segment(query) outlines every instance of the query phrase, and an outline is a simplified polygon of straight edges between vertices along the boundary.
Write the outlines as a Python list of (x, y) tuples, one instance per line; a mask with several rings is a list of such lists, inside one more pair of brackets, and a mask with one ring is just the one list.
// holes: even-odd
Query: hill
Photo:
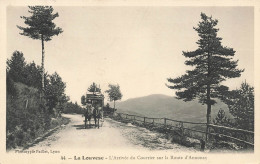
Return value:
[[(170, 96), (159, 94), (154, 94), (152, 95), (129, 99), (125, 101), (119, 102), (116, 104), (116, 108), (117, 108), (119, 112), (138, 115), (142, 116), (153, 117), (165, 117), (177, 120), (197, 122), (206, 122), (206, 110), (207, 106), (199, 103), (196, 100), (187, 102), (182, 101)], [(227, 105), (220, 101), (219, 102), (218, 100), (216, 105), (212, 106), (212, 119), (215, 118), (219, 110), (220, 109), (224, 109), (227, 114), (229, 113)]]

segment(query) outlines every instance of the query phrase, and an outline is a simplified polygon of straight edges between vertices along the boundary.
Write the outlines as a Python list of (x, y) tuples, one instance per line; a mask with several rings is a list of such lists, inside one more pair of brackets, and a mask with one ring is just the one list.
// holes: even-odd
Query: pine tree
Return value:
[(32, 15), (28, 17), (22, 16), (20, 17), (25, 20), (24, 23), (30, 27), (25, 27), (17, 26), (21, 31), (22, 29), (21, 35), (27, 36), (33, 39), (41, 40), (42, 48), (42, 89), (43, 91), (45, 86), (44, 83), (44, 78), (45, 80), (44, 73), (44, 61), (45, 53), (44, 46), (44, 42), (50, 41), (54, 35), (58, 35), (63, 32), (61, 28), (56, 26), (53, 22), (54, 19), (59, 16), (58, 13), (53, 14), (53, 10), (52, 6), (29, 6), (29, 10), (28, 12), (32, 14)]
[(232, 126), (232, 122), (230, 118), (227, 117), (224, 110), (222, 109), (221, 108), (218, 112), (218, 113), (215, 119), (213, 119), (213, 123), (217, 125), (227, 126), (231, 127), (229, 126)]
[(222, 38), (218, 37), (216, 33), (220, 30), (216, 27), (218, 20), (212, 18), (207, 16), (203, 13), (201, 13), (201, 17), (202, 21), (198, 23), (198, 27), (194, 27), (195, 31), (197, 31), (200, 38), (196, 43), (198, 44), (198, 49), (194, 51), (187, 52), (183, 52), (183, 55), (188, 58), (185, 63), (186, 65), (196, 67), (192, 70), (188, 70), (185, 74), (180, 77), (174, 78), (167, 78), (168, 82), (175, 84), (173, 85), (166, 85), (171, 89), (175, 89), (179, 90), (176, 93), (178, 99), (182, 99), (185, 101), (190, 101), (198, 97), (200, 103), (207, 105), (207, 124), (211, 123), (211, 106), (217, 102), (213, 99), (221, 97), (222, 93), (228, 90), (228, 87), (220, 84), (220, 83), (229, 78), (239, 77), (244, 70), (236, 69), (238, 60), (235, 61), (231, 58), (235, 55), (235, 51), (231, 48), (221, 46), (221, 42)]
[(230, 113), (234, 116), (237, 129), (238, 128), (240, 128), (248, 130), (254, 130), (254, 87), (251, 87), (248, 83), (244, 82), (243, 81), (240, 88), (229, 92), (224, 97), (224, 102), (228, 105)]
[(56, 72), (53, 74), (48, 76), (49, 78), (47, 79), (48, 83), (47, 82), (45, 93), (45, 97), (47, 101), (47, 106), (48, 106), (50, 111), (52, 112), (52, 109), (56, 107), (57, 105), (61, 105), (67, 102), (67, 98), (65, 94), (65, 92), (66, 84), (63, 82), (61, 77)]
[[(41, 67), (37, 65), (33, 62), (28, 64), (27, 64), (25, 68), (26, 73), (27, 77), (26, 81), (26, 85), (35, 87), (36, 88), (40, 90), (41, 90)], [(46, 75), (45, 76), (46, 78)]]
[(9, 75), (9, 76), (14, 82), (18, 82), (25, 83), (26, 79), (26, 71), (25, 73), (26, 64), (25, 59), (23, 53), (18, 51), (14, 51), (12, 56), (10, 60), (7, 60), (7, 71)]
[(101, 90), (97, 85), (97, 84), (93, 82), (93, 85), (92, 83), (88, 89), (88, 91), (93, 93), (94, 94), (97, 92), (101, 92)]

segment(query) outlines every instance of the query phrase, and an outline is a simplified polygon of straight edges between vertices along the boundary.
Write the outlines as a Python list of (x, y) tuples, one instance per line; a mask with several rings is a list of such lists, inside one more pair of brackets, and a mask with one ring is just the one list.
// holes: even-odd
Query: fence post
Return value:
[(184, 135), (183, 122), (180, 122), (180, 126), (181, 136), (185, 136)]
[(134, 123), (135, 121), (135, 116), (133, 116), (134, 118)]
[(153, 120), (152, 124), (154, 125), (154, 117)]
[(128, 115), (129, 114), (126, 114), (126, 120)]
[(146, 117), (144, 117), (144, 125), (145, 123)]
[[(247, 141), (248, 141), (248, 138), (246, 133), (242, 133), (244, 136), (244, 140)], [(244, 147), (247, 149), (248, 147), (248, 145), (246, 143)]]
[(25, 109), (27, 109), (28, 105), (28, 100), (29, 99), (25, 100)]
[(208, 122), (206, 125), (206, 135), (205, 140), (207, 143), (208, 139), (209, 127)]
[(166, 118), (164, 118), (164, 125), (166, 128)]
[(205, 142), (202, 140), (200, 141), (202, 142), (201, 146), (201, 150), (205, 151), (204, 150), (208, 142), (209, 138), (209, 125), (210, 124), (206, 123), (206, 129)]

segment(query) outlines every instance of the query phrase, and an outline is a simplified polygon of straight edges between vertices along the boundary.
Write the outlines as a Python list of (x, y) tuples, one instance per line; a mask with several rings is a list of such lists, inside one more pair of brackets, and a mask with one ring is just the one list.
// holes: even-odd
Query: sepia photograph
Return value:
[(255, 13), (260, 9), (250, 5), (238, 6), (199, 6), (135, 5), (107, 6), (97, 5), (87, 6), (49, 5), (9, 5), (5, 7), (6, 55), (3, 60), (5, 71), (5, 114), (5, 146), (4, 154), (7, 158), (1, 162), (19, 163), (18, 157), (21, 163), (71, 163), (84, 162), (107, 163), (172, 163), (189, 162), (212, 163), (217, 161), (210, 159), (219, 154), (223, 160), (235, 155), (253, 157), (236, 162), (259, 162), (255, 156), (257, 147), (256, 143), (255, 86), (255, 70), (255, 36)]

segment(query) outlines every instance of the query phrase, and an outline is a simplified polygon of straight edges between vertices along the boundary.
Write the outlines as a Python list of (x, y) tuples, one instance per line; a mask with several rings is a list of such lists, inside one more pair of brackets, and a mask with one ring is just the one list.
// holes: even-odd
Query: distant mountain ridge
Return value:
[[(199, 103), (196, 100), (192, 101), (184, 102), (183, 100), (179, 100), (173, 97), (161, 94), (155, 94), (147, 96), (141, 97), (128, 99), (128, 100), (116, 103), (116, 107), (119, 112), (138, 115), (142, 116), (153, 117), (164, 117), (184, 121), (202, 122), (206, 122), (206, 110), (207, 106)], [(212, 112), (211, 116), (213, 120), (221, 108), (229, 115), (228, 109), (227, 105), (217, 99), (217, 104), (212, 107)]]

